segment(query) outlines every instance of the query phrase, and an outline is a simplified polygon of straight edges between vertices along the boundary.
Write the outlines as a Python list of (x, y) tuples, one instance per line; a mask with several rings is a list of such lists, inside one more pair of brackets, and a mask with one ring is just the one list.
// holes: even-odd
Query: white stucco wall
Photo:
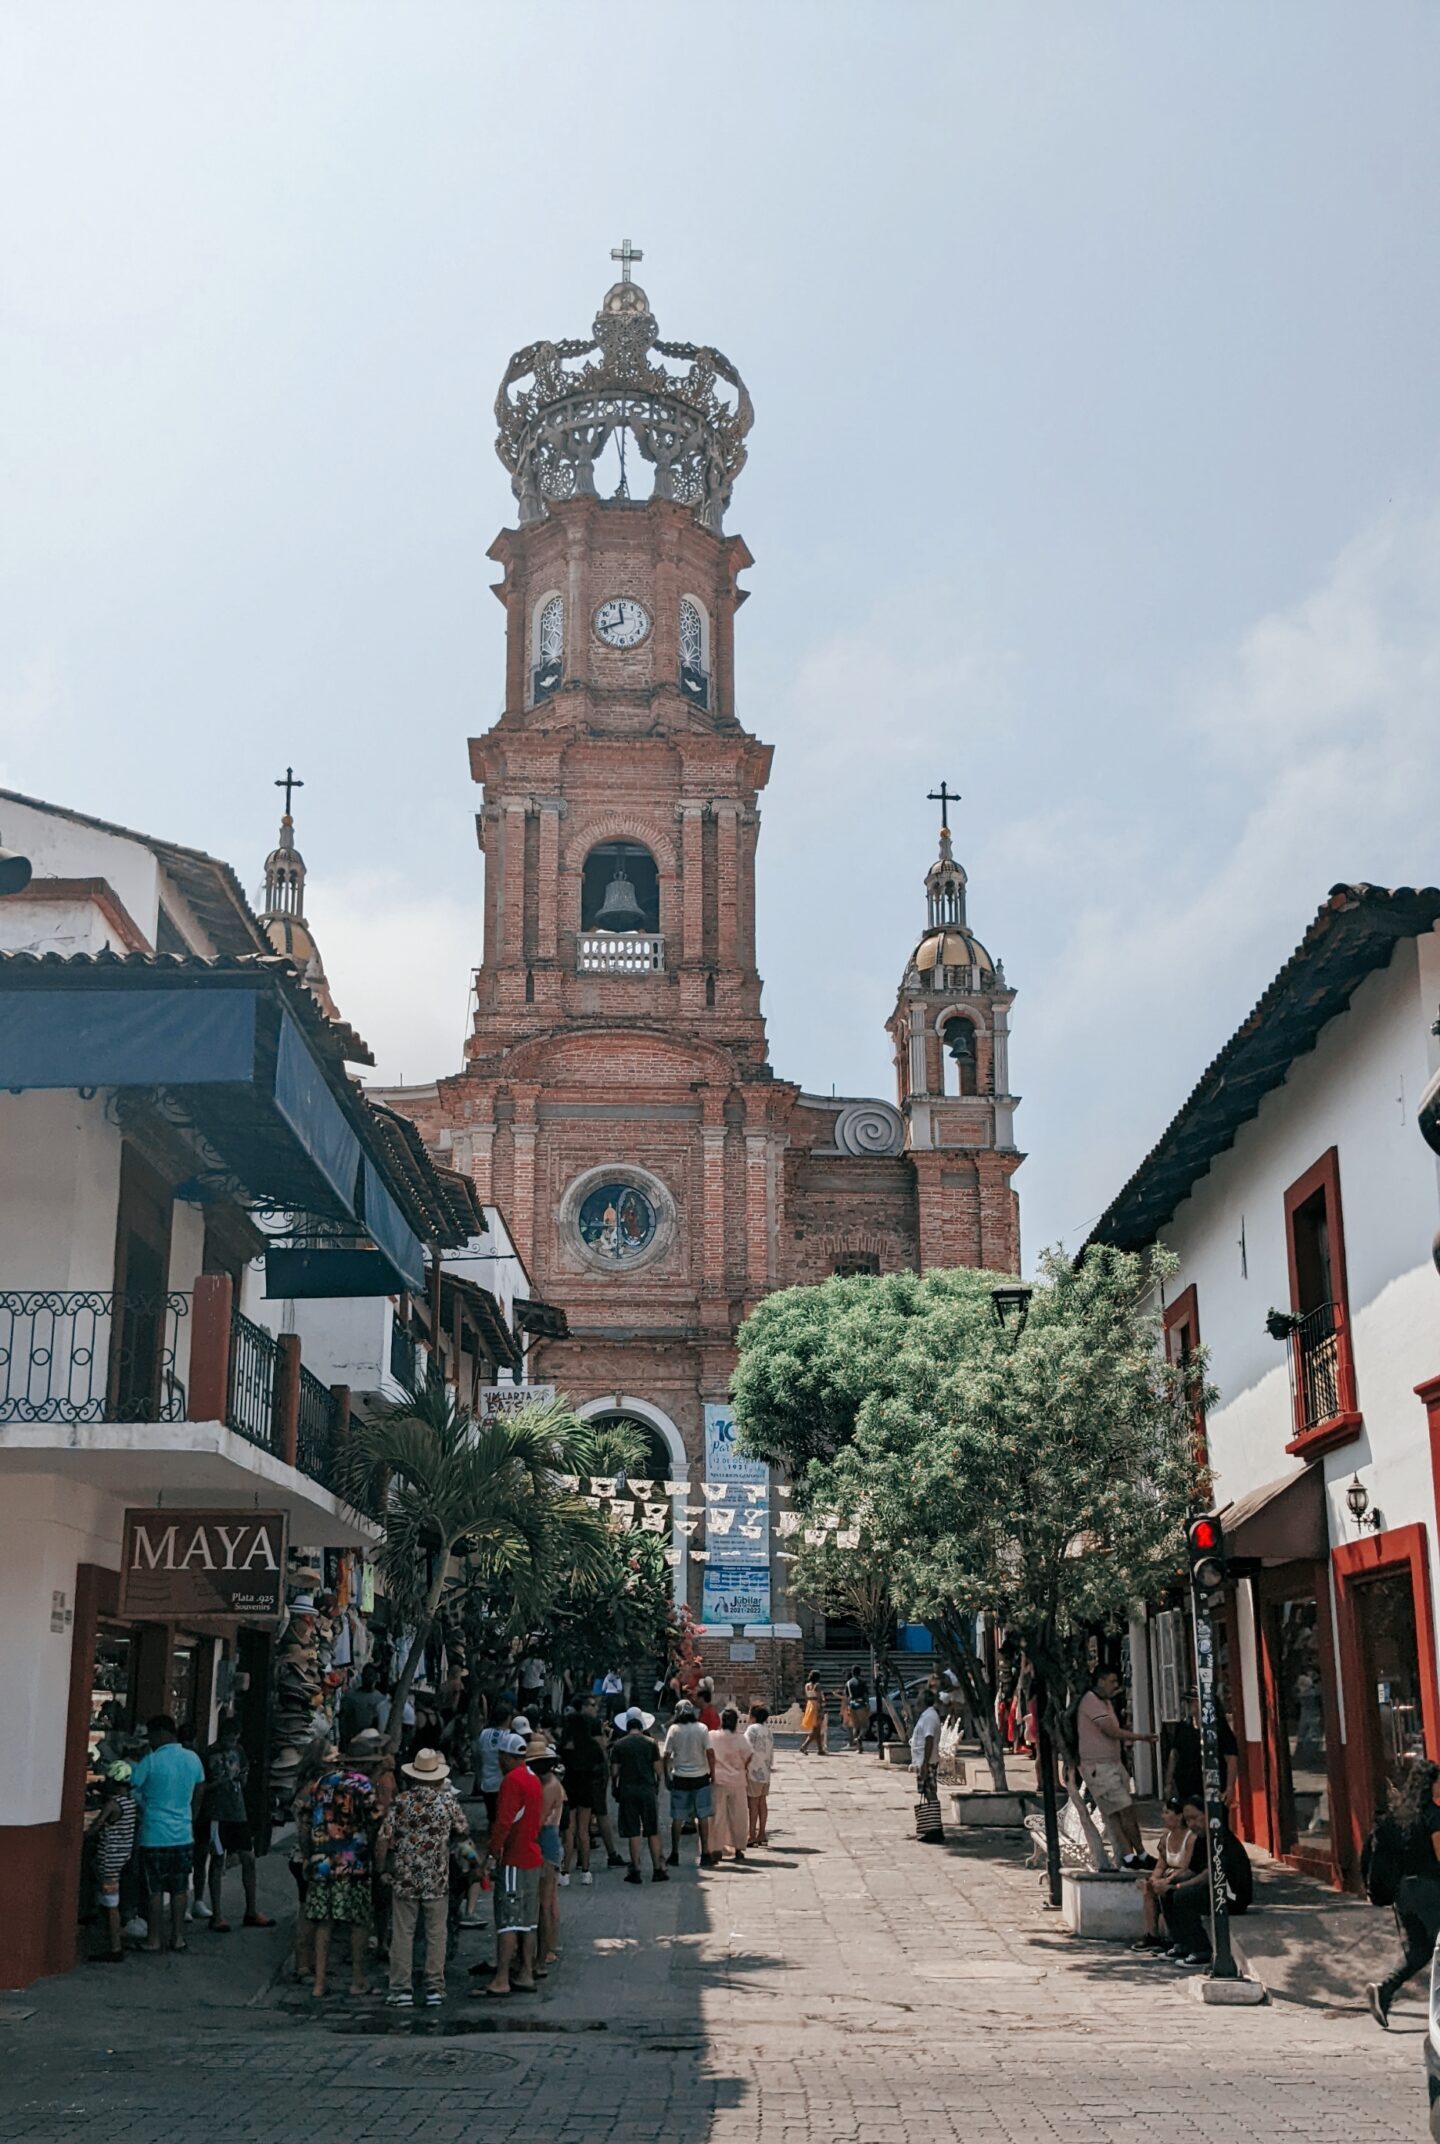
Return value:
[[(1366, 1424), (1361, 1438), (1324, 1458), (1333, 1543), (1356, 1538), (1342, 1492), (1357, 1470), (1389, 1527), (1423, 1522), (1430, 1543), (1433, 1585), (1439, 1575), (1435, 1500), (1425, 1416), (1412, 1388), (1440, 1371), (1440, 1285), (1429, 1254), (1440, 1214), (1440, 1167), (1418, 1135), (1413, 1108), (1438, 1058), (1433, 1023), (1440, 980), (1440, 938), (1400, 943), (1387, 969), (1370, 975), (1339, 1014), (1184, 1201), (1162, 1234), (1182, 1263), (1168, 1293), (1196, 1285), (1200, 1331), (1220, 1398), (1207, 1423), (1219, 1502), (1228, 1501), (1294, 1467), (1284, 1447), (1294, 1435), (1286, 1351), (1263, 1328), (1268, 1308), (1290, 1308), (1284, 1192), (1331, 1147), (1337, 1148), (1358, 1403)], [(1240, 1267), (1243, 1218), (1248, 1278)]]
[[(161, 902), (194, 949), (208, 955), (216, 950), (191, 908), (142, 837), (98, 830), (38, 807), (0, 800), (0, 838), (5, 846), (29, 856), (36, 878), (104, 878), (148, 942), (154, 946)], [(114, 940), (114, 933), (92, 904), (50, 903), (23, 897), (0, 904), (0, 950), (95, 951)]]
[(7, 1826), (46, 1824), (58, 1820), (64, 1769), (72, 1626), (51, 1630), (52, 1599), (58, 1592), (73, 1613), (77, 1564), (87, 1562), (119, 1569), (120, 1509), (116, 1501), (73, 1480), (45, 1473), (6, 1474), (0, 1508), (0, 1655), (0, 1715), (6, 1727), (0, 1738), (0, 1804)]
[(0, 1093), (0, 1288), (107, 1289), (112, 1288), (122, 1138), (118, 1127), (106, 1120), (103, 1092), (85, 1101), (76, 1090), (32, 1090), (20, 1094)]

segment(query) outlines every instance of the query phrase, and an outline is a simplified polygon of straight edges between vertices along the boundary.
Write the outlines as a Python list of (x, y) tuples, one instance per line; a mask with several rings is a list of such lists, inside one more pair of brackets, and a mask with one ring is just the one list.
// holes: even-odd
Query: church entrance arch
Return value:
[[(688, 1477), (689, 1463), (681, 1433), (668, 1415), (652, 1404), (623, 1393), (611, 1393), (576, 1406), (575, 1412), (581, 1419), (599, 1425), (606, 1422), (626, 1423), (648, 1436), (657, 1477), (681, 1481)], [(671, 1545), (682, 1550), (681, 1560), (673, 1567), (673, 1591), (677, 1607), (685, 1606), (687, 1599), (687, 1560), (684, 1553), (686, 1538), (675, 1522), (684, 1517), (685, 1495), (672, 1499)]]

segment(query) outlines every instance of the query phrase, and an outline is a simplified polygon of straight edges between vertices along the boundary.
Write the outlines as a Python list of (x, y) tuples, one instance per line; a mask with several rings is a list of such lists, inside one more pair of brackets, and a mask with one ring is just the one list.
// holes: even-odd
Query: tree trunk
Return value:
[(392, 1693), (386, 1732), (386, 1747), (392, 1752), (398, 1751), (403, 1735), (403, 1712), (421, 1664), (451, 1570), (451, 1552), (447, 1547), (439, 1557), (435, 1574), (417, 1621), (410, 1650)]
[(994, 1787), (998, 1791), (1008, 1791), (1004, 1749), (995, 1717), (995, 1692), (982, 1662), (963, 1627), (947, 1626), (941, 1636), (967, 1697)]

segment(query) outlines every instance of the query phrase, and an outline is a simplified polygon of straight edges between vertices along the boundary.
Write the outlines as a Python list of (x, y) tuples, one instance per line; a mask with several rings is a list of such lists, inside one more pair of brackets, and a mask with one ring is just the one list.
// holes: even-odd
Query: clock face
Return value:
[(594, 629), (601, 640), (612, 647), (626, 649), (639, 645), (650, 631), (652, 621), (648, 612), (638, 600), (626, 597), (614, 597), (602, 602), (594, 616)]

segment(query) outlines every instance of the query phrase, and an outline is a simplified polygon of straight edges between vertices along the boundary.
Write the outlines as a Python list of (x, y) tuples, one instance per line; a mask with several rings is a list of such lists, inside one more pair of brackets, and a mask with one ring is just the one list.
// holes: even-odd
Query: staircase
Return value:
[[(848, 1675), (858, 1672), (869, 1686), (872, 1671), (869, 1651), (865, 1649), (827, 1649), (818, 1645), (807, 1645), (804, 1658), (806, 1674), (817, 1672), (827, 1692), (841, 1693)], [(940, 1663), (934, 1653), (891, 1651), (881, 1656), (881, 1670), (892, 1687), (898, 1678), (909, 1691), (923, 1684), (932, 1671), (938, 1671)]]

